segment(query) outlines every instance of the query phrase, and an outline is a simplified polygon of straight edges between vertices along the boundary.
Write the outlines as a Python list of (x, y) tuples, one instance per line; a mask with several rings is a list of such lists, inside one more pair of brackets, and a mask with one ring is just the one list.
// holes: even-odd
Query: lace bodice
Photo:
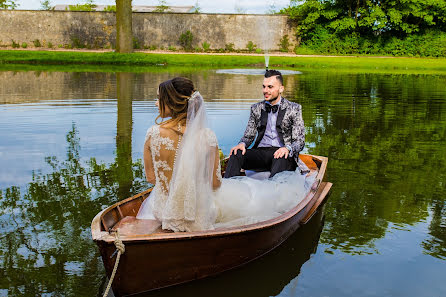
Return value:
[[(163, 223), (163, 228), (178, 231), (187, 231), (191, 229), (196, 229), (195, 227), (185, 226), (177, 226), (186, 223), (184, 222), (172, 221), (166, 224), (165, 216), (181, 217), (182, 214), (191, 213), (186, 210), (182, 201), (175, 201), (174, 205), (176, 209), (171, 209), (165, 210), (171, 184), (171, 180), (177, 157), (177, 153), (182, 141), (184, 127), (179, 126), (175, 129), (155, 125), (147, 130), (144, 148), (144, 156), (145, 170), (148, 181), (155, 184), (154, 191), (154, 198), (152, 202), (153, 212), (154, 216)], [(211, 166), (214, 173), (211, 182), (214, 188), (218, 188), (222, 179), (219, 159), (218, 144), (215, 133), (209, 129), (204, 129), (203, 135), (215, 154), (214, 163), (207, 166)], [(190, 221), (200, 222), (200, 217), (193, 220), (189, 218), (184, 218)], [(172, 208), (171, 202), (169, 201), (170, 208)], [(192, 213), (200, 213), (194, 211)]]

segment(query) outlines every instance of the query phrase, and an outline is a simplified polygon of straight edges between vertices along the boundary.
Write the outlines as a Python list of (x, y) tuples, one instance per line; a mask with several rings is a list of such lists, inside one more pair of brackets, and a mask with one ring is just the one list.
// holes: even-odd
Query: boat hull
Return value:
[[(184, 233), (153, 234), (144, 236), (123, 236), (122, 240), (125, 245), (125, 253), (121, 256), (117, 271), (112, 286), (115, 296), (125, 296), (170, 286), (214, 275), (247, 263), (267, 253), (281, 244), (303, 224), (308, 221), (328, 194), (332, 184), (321, 182), (313, 192), (309, 194), (299, 206), (287, 213), (275, 219), (268, 221), (238, 228), (231, 228), (219, 230)], [(117, 258), (113, 256), (116, 249), (110, 234), (104, 230), (98, 231), (98, 223), (108, 224), (104, 221), (104, 213), (99, 213), (93, 221), (92, 226), (93, 237), (99, 248), (107, 274), (110, 278)], [(119, 214), (126, 209), (122, 206)], [(130, 198), (129, 203), (134, 200)]]

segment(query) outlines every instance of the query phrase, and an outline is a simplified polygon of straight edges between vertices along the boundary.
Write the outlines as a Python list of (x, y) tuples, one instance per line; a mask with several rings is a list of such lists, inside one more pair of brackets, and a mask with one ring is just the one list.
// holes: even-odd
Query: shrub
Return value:
[(23, 48), (27, 48), (27, 46), (28, 46), (26, 42), (23, 42), (21, 46)]
[(196, 47), (195, 47), (194, 51), (197, 52), (202, 52), (203, 50), (198, 46)]
[(258, 54), (260, 54), (264, 51), (262, 49), (258, 48), (254, 51)]
[(73, 11), (95, 11), (96, 5), (95, 3), (94, 5), (94, 0), (86, 0), (88, 1), (84, 4), (69, 5), (68, 8), (68, 10)]
[(48, 42), (47, 45), (48, 48), (53, 48), (53, 46), (52, 42)]
[(249, 41), (246, 46), (246, 47), (250, 53), (251, 52), (253, 52), (256, 48), (258, 46), (251, 41)]
[(203, 50), (206, 52), (208, 52), (210, 48), (210, 44), (206, 42), (203, 42), (202, 45)]
[(41, 47), (42, 46), (39, 40), (37, 39), (33, 41), (34, 47)]
[(135, 37), (133, 37), (133, 48), (136, 49), (140, 49), (141, 47), (139, 40)]
[(106, 12), (116, 12), (116, 5), (109, 5), (105, 7), (104, 10)]
[(288, 36), (289, 35), (285, 35), (280, 39), (279, 46), (279, 50), (282, 52), (288, 52), (289, 50), (290, 42)]
[(225, 44), (225, 51), (232, 52), (236, 51), (235, 50), (234, 47), (234, 43), (227, 43), (229, 44)]
[(159, 4), (158, 5), (154, 11), (155, 12), (166, 12), (170, 11), (170, 7), (167, 4), (166, 0), (159, 0)]
[(148, 49), (153, 50), (157, 50), (158, 47), (156, 45), (152, 45), (148, 47), (150, 48)]
[(192, 45), (193, 39), (193, 35), (189, 30), (184, 33), (181, 34), (179, 38), (180, 45), (182, 46), (185, 51), (190, 51), (193, 49)]
[(14, 48), (18, 48), (21, 46), (13, 40), (12, 41), (12, 47)]
[(84, 43), (82, 43), (80, 39), (76, 36), (71, 36), (71, 48), (84, 48), (86, 47)]
[(308, 47), (304, 45), (300, 46), (299, 46), (294, 49), (294, 52), (299, 55), (312, 55), (318, 53)]
[(169, 45), (168, 50), (172, 51), (176, 51), (177, 50), (176, 47), (172, 46), (170, 46)]

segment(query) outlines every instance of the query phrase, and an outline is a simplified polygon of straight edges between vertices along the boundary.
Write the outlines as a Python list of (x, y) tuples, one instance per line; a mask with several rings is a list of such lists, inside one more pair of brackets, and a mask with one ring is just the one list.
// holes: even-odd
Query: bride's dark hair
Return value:
[[(188, 104), (188, 100), (195, 90), (192, 80), (182, 77), (174, 77), (176, 78), (162, 82), (159, 86), (159, 105), (160, 113), (157, 117), (155, 121), (158, 124), (162, 124), (171, 123), (175, 124), (179, 123), (184, 124), (187, 118)], [(159, 118), (165, 118), (169, 115), (172, 119), (158, 123)], [(166, 116), (166, 106), (171, 110), (171, 114)]]

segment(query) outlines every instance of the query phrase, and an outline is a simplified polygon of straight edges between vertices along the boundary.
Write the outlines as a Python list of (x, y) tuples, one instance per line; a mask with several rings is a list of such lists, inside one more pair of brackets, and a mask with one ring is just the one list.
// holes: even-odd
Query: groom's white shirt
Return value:
[[(278, 111), (274, 113), (272, 112), (268, 113), (268, 119), (267, 124), (264, 135), (258, 146), (259, 147), (283, 147), (284, 145), (280, 140), (280, 138), (276, 128), (276, 126), (278, 115)], [(280, 106), (280, 104), (282, 100), (282, 98), (280, 98), (278, 103), (274, 105)], [(265, 103), (271, 105), (269, 101)]]

